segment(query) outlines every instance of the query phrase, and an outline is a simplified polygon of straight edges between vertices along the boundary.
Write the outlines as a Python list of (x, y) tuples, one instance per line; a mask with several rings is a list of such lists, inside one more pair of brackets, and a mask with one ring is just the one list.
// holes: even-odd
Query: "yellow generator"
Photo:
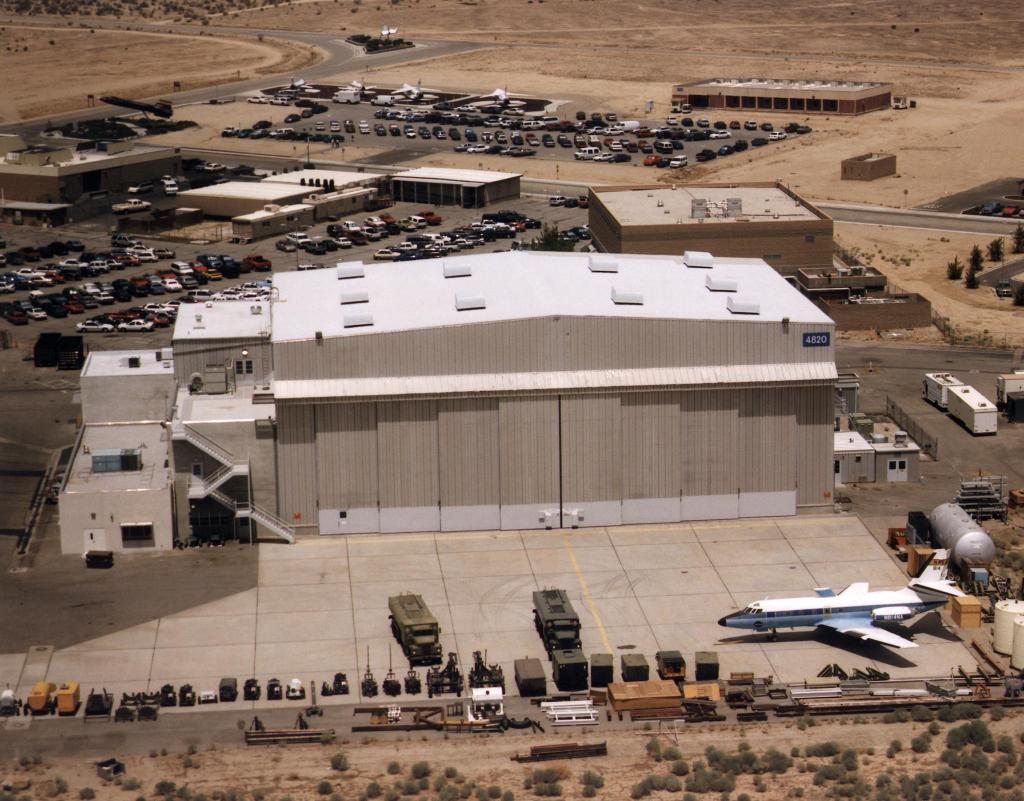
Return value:
[(78, 682), (70, 681), (60, 685), (56, 694), (56, 706), (58, 714), (64, 716), (72, 716), (77, 713), (80, 703), (80, 687)]
[(55, 701), (54, 697), (57, 687), (54, 683), (42, 681), (36, 683), (33, 687), (28, 697), (27, 702), (30, 711), (32, 715), (45, 715), (52, 714), (55, 708)]

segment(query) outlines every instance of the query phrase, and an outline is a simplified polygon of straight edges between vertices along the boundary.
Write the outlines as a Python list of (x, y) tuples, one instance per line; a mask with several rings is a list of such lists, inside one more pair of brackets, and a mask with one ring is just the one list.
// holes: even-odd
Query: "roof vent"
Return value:
[(713, 261), (713, 256), (709, 252), (695, 251), (686, 251), (683, 255), (683, 263), (686, 267), (693, 268), (711, 268), (714, 266)]
[(484, 297), (479, 295), (457, 294), (455, 300), (456, 310), (461, 311), (484, 309), (486, 308), (486, 302)]
[(619, 265), (617, 260), (614, 255), (593, 253), (588, 256), (588, 267), (591, 272), (600, 273), (617, 273)]
[(366, 313), (355, 313), (343, 315), (343, 328), (349, 328), (373, 326), (373, 319), (372, 314)]
[(365, 276), (365, 269), (362, 262), (339, 262), (337, 266), (337, 279), (344, 280), (356, 278), (361, 278)]
[(445, 263), (443, 267), (443, 273), (445, 278), (468, 277), (472, 275), (472, 265), (465, 263)]
[(342, 305), (365, 303), (369, 301), (368, 291), (364, 290), (350, 290), (341, 293), (340, 301)]
[(709, 273), (706, 277), (706, 286), (710, 291), (717, 292), (738, 292), (738, 282), (732, 279), (728, 279)]
[(738, 297), (731, 296), (727, 298), (727, 310), (734, 314), (760, 315), (760, 305), (757, 301), (738, 298)]
[(613, 302), (618, 305), (643, 305), (644, 301), (643, 293), (626, 291), (612, 287), (611, 292), (611, 298)]

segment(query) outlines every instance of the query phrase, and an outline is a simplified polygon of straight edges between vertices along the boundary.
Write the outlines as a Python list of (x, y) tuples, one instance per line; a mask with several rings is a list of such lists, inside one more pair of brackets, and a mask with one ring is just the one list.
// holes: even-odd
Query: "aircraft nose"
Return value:
[(724, 616), (718, 620), (718, 625), (724, 627), (728, 627), (728, 621), (731, 615), (726, 615), (728, 616)]

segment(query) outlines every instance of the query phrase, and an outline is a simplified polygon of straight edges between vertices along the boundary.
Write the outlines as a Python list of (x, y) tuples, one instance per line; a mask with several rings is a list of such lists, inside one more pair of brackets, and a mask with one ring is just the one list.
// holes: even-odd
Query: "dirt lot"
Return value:
[[(920, 230), (838, 223), (836, 227), (836, 240), (839, 245), (855, 253), (865, 262), (885, 272), (893, 284), (903, 291), (920, 293), (930, 299), (934, 311), (952, 321), (961, 337), (970, 336), (979, 344), (1021, 346), (1024, 342), (1024, 318), (1019, 307), (1014, 307), (1010, 299), (997, 299), (992, 288), (983, 286), (973, 290), (966, 289), (963, 280), (953, 281), (946, 278), (946, 264), (956, 256), (966, 266), (972, 246), (976, 244), (984, 250), (991, 237)], [(986, 268), (997, 266), (986, 261)]]
[(0, 74), (5, 77), (4, 93), (0, 94), (0, 122), (8, 122), (86, 107), (86, 95), (115, 94), (140, 97), (171, 93), (174, 81), (180, 81), (186, 90), (304, 66), (320, 58), (313, 50), (280, 40), (265, 39), (261, 43), (249, 37), (236, 39), (102, 30), (8, 26), (0, 28)]
[[(122, 788), (98, 781), (90, 761), (46, 754), (41, 765), (21, 767), (12, 761), (3, 765), (5, 780), (30, 783), (34, 797), (49, 797), (59, 776), (70, 790), (64, 797), (76, 797), (82, 787), (92, 787), (100, 801), (129, 799), (141, 792), (151, 793), (159, 781), (187, 786), (193, 797), (296, 799), (306, 801), (336, 793), (342, 798), (358, 798), (372, 781), (387, 789), (397, 780), (404, 784), (414, 763), (425, 760), (430, 770), (429, 781), (432, 787), (449, 765), (456, 767), (460, 778), (446, 782), (512, 791), (517, 799), (536, 797), (523, 784), (534, 768), (552, 768), (560, 775), (563, 799), (582, 799), (581, 775), (585, 769), (600, 772), (605, 782), (596, 797), (618, 801), (629, 797), (632, 786), (648, 776), (669, 774), (671, 762), (656, 758), (647, 748), (653, 733), (637, 727), (631, 731), (577, 731), (529, 737), (475, 737), (452, 735), (450, 740), (416, 735), (384, 742), (359, 735), (326, 747), (267, 748), (257, 751), (231, 746), (189, 754), (179, 753), (124, 758), (130, 783)], [(788, 755), (793, 747), (829, 742), (857, 750), (857, 776), (873, 787), (878, 774), (891, 771), (895, 777), (936, 769), (947, 731), (955, 724), (939, 724), (930, 751), (912, 754), (909, 740), (926, 730), (928, 723), (870, 723), (858, 720), (820, 722), (806, 731), (794, 723), (759, 724), (750, 726), (682, 725), (681, 737), (657, 737), (661, 751), (676, 747), (690, 767), (710, 746), (732, 753), (745, 741), (757, 754), (773, 746)], [(824, 797), (825, 789), (811, 785), (815, 770), (833, 759), (796, 756), (791, 767), (779, 775), (768, 774), (759, 791), (751, 774), (737, 776), (735, 792), (753, 793), (765, 801), (780, 801), (795, 787), (802, 787), (806, 798)], [(508, 756), (540, 743), (590, 742), (607, 740), (609, 757), (583, 761), (517, 765)], [(1019, 732), (1020, 716), (1012, 716), (989, 725), (994, 736)], [(332, 771), (329, 760), (338, 752), (348, 756), (348, 770)], [(889, 758), (885, 755), (893, 740), (901, 741), (903, 750)], [(681, 798), (681, 794), (655, 791), (650, 798)], [(438, 793), (416, 791), (415, 798), (437, 798)], [(318, 791), (321, 781), (331, 784), (324, 794)], [(392, 762), (399, 766), (396, 774), (387, 769)]]

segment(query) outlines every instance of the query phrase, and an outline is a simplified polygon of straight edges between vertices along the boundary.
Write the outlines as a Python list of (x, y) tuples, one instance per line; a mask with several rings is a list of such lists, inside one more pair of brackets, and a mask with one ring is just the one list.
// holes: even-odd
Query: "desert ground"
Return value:
[[(471, 789), (460, 797), (478, 797), (477, 789), (501, 788), (494, 801), (510, 790), (519, 799), (536, 797), (524, 784), (535, 768), (554, 770), (560, 778), (561, 797), (573, 801), (584, 797), (580, 780), (585, 770), (600, 773), (604, 784), (595, 797), (617, 801), (630, 797), (632, 786), (649, 776), (669, 774), (676, 756), (669, 749), (676, 748), (690, 769), (710, 746), (733, 754), (743, 744), (759, 755), (772, 747), (788, 755), (798, 748), (791, 767), (779, 774), (767, 774), (759, 779), (744, 773), (737, 777), (735, 791), (768, 801), (794, 797), (793, 788), (803, 788), (803, 797), (823, 798), (828, 789), (812, 784), (817, 769), (834, 761), (830, 758), (804, 756), (800, 749), (829, 741), (857, 752), (856, 776), (872, 787), (883, 772), (895, 777), (940, 769), (939, 755), (949, 729), (958, 724), (934, 724), (933, 746), (921, 754), (911, 752), (910, 741), (927, 730), (928, 722), (884, 723), (859, 719), (823, 722), (809, 728), (793, 723), (741, 726), (684, 725), (677, 734), (657, 735), (657, 731), (599, 732), (570, 731), (531, 737), (452, 735), (450, 740), (413, 735), (401, 740), (380, 741), (368, 735), (323, 746), (273, 747), (255, 750), (234, 745), (128, 757), (121, 755), (126, 764), (126, 780), (120, 787), (97, 779), (91, 760), (46, 754), (40, 763), (5, 761), (0, 768), (4, 779), (22, 787), (36, 798), (49, 798), (61, 779), (68, 788), (62, 797), (77, 797), (81, 788), (93, 788), (99, 801), (116, 801), (152, 795), (160, 782), (164, 788), (154, 796), (174, 797), (175, 788), (187, 787), (178, 798), (273, 799), (366, 798), (369, 783), (377, 783), (387, 794), (396, 779), (403, 786), (416, 762), (426, 762), (432, 788), (452, 765), (459, 775), (442, 783)], [(608, 741), (609, 757), (519, 766), (508, 758), (538, 743)], [(1010, 735), (1019, 747), (1020, 716), (1009, 716), (999, 722), (987, 722), (994, 736)], [(445, 798), (439, 791), (401, 792), (402, 797)], [(347, 757), (347, 770), (332, 770), (331, 757), (340, 752)], [(682, 793), (655, 790), (649, 798), (680, 798)], [(888, 756), (892, 742), (899, 741), (903, 750)]]
[(312, 49), (267, 36), (262, 42), (251, 36), (229, 38), (105, 30), (100, 28), (55, 28), (35, 26), (5, 25), (0, 28), (0, 75), (5, 76), (4, 91), (0, 95), (0, 123), (69, 111), (86, 106), (87, 95), (119, 94), (134, 97), (170, 95), (175, 81), (180, 81), (184, 90), (299, 68), (320, 59)]

